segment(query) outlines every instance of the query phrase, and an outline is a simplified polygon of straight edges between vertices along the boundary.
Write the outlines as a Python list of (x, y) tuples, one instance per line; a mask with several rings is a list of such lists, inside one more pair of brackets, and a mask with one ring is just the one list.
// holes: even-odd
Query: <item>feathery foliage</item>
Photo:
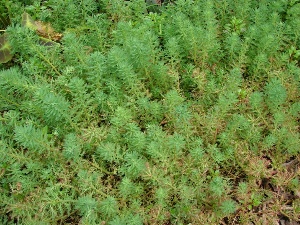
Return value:
[[(300, 70), (299, 66), (300, 52), (300, 6), (298, 1), (177, 0), (171, 1), (73, 0), (60, 0), (10, 1), (0, 0), (0, 19), (1, 31), (0, 58), (0, 224), (7, 224), (211, 224), (278, 224), (285, 220), (295, 224), (299, 217), (299, 166)], [(35, 29), (24, 25), (24, 14), (33, 25)], [(9, 59), (1, 60), (9, 54)]]

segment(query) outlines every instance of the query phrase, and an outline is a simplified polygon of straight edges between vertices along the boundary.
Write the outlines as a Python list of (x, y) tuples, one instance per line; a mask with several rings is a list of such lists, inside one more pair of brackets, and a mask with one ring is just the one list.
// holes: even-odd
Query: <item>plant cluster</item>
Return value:
[[(0, 0), (1, 21), (9, 21), (1, 30), (4, 45), (0, 47), (0, 106), (0, 224), (90, 224), (129, 225), (150, 224), (276, 224), (280, 220), (299, 222), (300, 210), (299, 154), (300, 86), (300, 2), (296, 0), (287, 1), (187, 0), (168, 1), (156, 5), (143, 0), (128, 1), (112, 0), (37, 0), (15, 1)], [(3, 50), (11, 55), (9, 60), (1, 61)], [(24, 26), (24, 14), (32, 27)], [(56, 40), (50, 34), (60, 35)]]

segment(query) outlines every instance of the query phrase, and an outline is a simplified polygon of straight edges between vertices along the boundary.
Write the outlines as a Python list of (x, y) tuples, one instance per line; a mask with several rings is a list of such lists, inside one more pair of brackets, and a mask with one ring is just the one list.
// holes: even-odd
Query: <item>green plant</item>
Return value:
[(89, 0), (10, 1), (0, 0), (1, 17), (10, 18), (0, 41), (0, 224), (218, 224), (232, 223), (247, 224), (279, 223), (280, 219), (298, 220), (299, 216), (298, 195), (299, 177), (297, 173), (300, 140), (299, 129), (299, 36), (297, 28), (298, 3), (294, 1), (218, 1), (188, 0), (166, 1), (161, 5), (149, 5), (145, 1)]

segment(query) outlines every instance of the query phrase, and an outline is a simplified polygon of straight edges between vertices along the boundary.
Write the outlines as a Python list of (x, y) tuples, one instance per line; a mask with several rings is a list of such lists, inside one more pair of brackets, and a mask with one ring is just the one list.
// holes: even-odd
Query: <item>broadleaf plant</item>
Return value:
[(7, 35), (4, 34), (0, 36), (0, 63), (6, 63), (11, 60), (13, 56), (11, 52), (11, 47), (8, 40)]

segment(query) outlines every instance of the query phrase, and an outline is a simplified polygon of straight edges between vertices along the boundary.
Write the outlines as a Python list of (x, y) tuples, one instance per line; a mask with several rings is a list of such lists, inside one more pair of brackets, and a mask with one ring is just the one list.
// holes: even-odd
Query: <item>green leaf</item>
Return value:
[(64, 144), (63, 155), (67, 160), (74, 160), (75, 162), (79, 159), (81, 152), (81, 148), (80, 144), (77, 139), (76, 135), (73, 133), (71, 133), (66, 135)]
[(29, 125), (21, 126), (16, 126), (15, 129), (15, 138), (14, 138), (20, 145), (33, 151), (45, 152), (49, 144), (47, 138), (47, 136), (43, 130), (35, 127), (31, 124), (27, 124)]
[(100, 147), (99, 145), (96, 151), (96, 155), (100, 156), (98, 157), (100, 158), (111, 163), (114, 162), (119, 162), (121, 158), (121, 148), (118, 144), (110, 142), (104, 142), (106, 143), (101, 143)]
[(209, 185), (210, 190), (214, 196), (221, 197), (223, 193), (225, 193), (224, 181), (222, 177), (218, 176), (217, 176), (213, 178)]
[(285, 88), (281, 83), (281, 81), (275, 78), (272, 78), (270, 82), (269, 81), (265, 87), (265, 93), (268, 107), (272, 110), (276, 110), (278, 107), (284, 103), (287, 97), (287, 92)]
[(120, 169), (120, 172), (124, 173), (127, 177), (133, 178), (137, 178), (143, 171), (145, 166), (144, 166), (146, 162), (145, 161), (138, 152), (128, 152), (124, 157), (124, 158), (126, 162)]
[(229, 199), (230, 200), (226, 200), (223, 202), (222, 203), (220, 207), (220, 209), (223, 215), (228, 215), (234, 213), (236, 209), (236, 204), (233, 200)]
[(96, 210), (98, 204), (96, 200), (96, 199), (92, 198), (94, 197), (88, 196), (82, 196), (84, 197), (79, 197), (76, 203), (75, 204), (75, 208), (80, 211), (80, 215), (84, 215)]
[(263, 98), (263, 94), (260, 92), (256, 91), (254, 92), (250, 95), (249, 100), (251, 107), (255, 110), (261, 109), (262, 107)]
[(0, 63), (5, 63), (11, 60), (13, 56), (11, 52), (11, 47), (7, 39), (7, 35), (5, 34), (4, 34), (0, 36)]
[(100, 212), (105, 215), (109, 217), (117, 214), (118, 208), (118, 203), (114, 197), (110, 196), (107, 197), (107, 198), (103, 200), (100, 204)]

